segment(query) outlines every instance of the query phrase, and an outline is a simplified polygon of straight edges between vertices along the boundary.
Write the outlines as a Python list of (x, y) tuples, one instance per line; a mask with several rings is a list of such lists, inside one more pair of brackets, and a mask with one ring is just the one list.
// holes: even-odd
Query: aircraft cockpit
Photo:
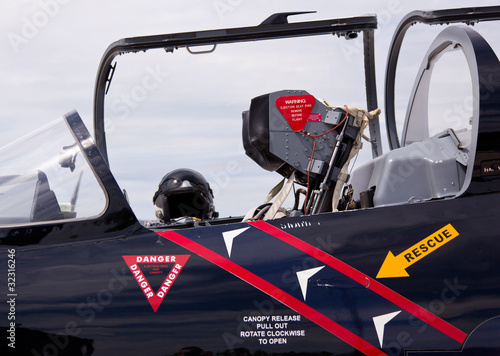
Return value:
[[(94, 158), (81, 150), (85, 143), (70, 136), (65, 139), (58, 125), (50, 125), (29, 136), (29, 140), (16, 142), (2, 149), (0, 168), (9, 175), (0, 176), (0, 221), (23, 223), (98, 217), (113, 203), (117, 211), (127, 201), (127, 215), (131, 220), (131, 205), (142, 222), (142, 210), (155, 211), (151, 198), (160, 178), (167, 172), (180, 167), (200, 168), (212, 188), (216, 206), (220, 207), (221, 191), (225, 193), (226, 203), (245, 203), (244, 211), (223, 211), (218, 218), (212, 214), (205, 224), (272, 219), (413, 203), (458, 197), (469, 192), (498, 191), (498, 148), (490, 132), (496, 131), (494, 103), (498, 101), (499, 91), (494, 89), (500, 64), (489, 44), (473, 29), (452, 25), (441, 32), (425, 54), (412, 91), (400, 140), (397, 136), (395, 118), (392, 112), (396, 65), (392, 59), (388, 63), (386, 85), (388, 89), (384, 114), (378, 109), (373, 46), (376, 16), (368, 16), (335, 20), (288, 23), (289, 13), (254, 27), (235, 29), (234, 33), (211, 31), (170, 35), (168, 47), (160, 36), (133, 38), (111, 44), (103, 57), (96, 84), (95, 101), (95, 144), (102, 155), (99, 169), (85, 166)], [(264, 40), (287, 38), (287, 27), (295, 28), (294, 37), (300, 38), (301, 51), (314, 49), (318, 54), (314, 59), (332, 55), (329, 46), (332, 33), (349, 41), (363, 34), (361, 43), (365, 68), (364, 75), (338, 95), (333, 106), (321, 98), (338, 92), (337, 74), (326, 85), (306, 71), (304, 76), (276, 73), (275, 63), (259, 62), (259, 67), (247, 69), (254, 61), (249, 55), (256, 47), (265, 54), (276, 51), (276, 64), (285, 65), (297, 47), (290, 46), (289, 38), (269, 48)], [(459, 52), (464, 56), (470, 76), (469, 90), (471, 102), (467, 120), (459, 125), (439, 126), (428, 111), (434, 67), (450, 52)], [(182, 73), (170, 72), (160, 65), (165, 53), (154, 53), (138, 86), (136, 77), (114, 78), (117, 94), (111, 84), (117, 69), (116, 55), (135, 51), (142, 46), (146, 49), (163, 49), (169, 58), (174, 51), (180, 64), (193, 64), (193, 78), (200, 76), (199, 87), (185, 82)], [(242, 63), (237, 69), (247, 81), (236, 82), (229, 76), (222, 93), (211, 93), (201, 86), (223, 79), (196, 65), (210, 52), (209, 66), (225, 69), (228, 57)], [(190, 102), (180, 102), (170, 99), (171, 88), (162, 88), (167, 79), (182, 81), (178, 92), (188, 89), (204, 109), (193, 109)], [(153, 114), (152, 120), (137, 120), (135, 109), (141, 109), (146, 100), (151, 105), (168, 105), (169, 111), (162, 115)], [(383, 155), (378, 122), (380, 114), (386, 116), (391, 150)], [(235, 53), (221, 47), (219, 58), (211, 51), (199, 50), (203, 45), (237, 43)], [(151, 136), (146, 145), (137, 146), (119, 130)], [(372, 159), (352, 170), (352, 164), (364, 146), (369, 147), (360, 154), (372, 153)], [(269, 190), (269, 177), (277, 172), (283, 178), (261, 202), (257, 199)], [(396, 57), (405, 31), (397, 31), (389, 58)], [(441, 22), (442, 13), (437, 12), (420, 15), (427, 21)], [(364, 88), (366, 102), (345, 100)], [(277, 81), (252, 80), (252, 76), (265, 77), (271, 73), (277, 74)], [(104, 125), (104, 97), (111, 103)], [(124, 70), (141, 67), (132, 61), (123, 63)], [(411, 14), (399, 25), (405, 29), (415, 16)], [(148, 159), (151, 150), (161, 154), (162, 160)], [(337, 61), (351, 61), (351, 57), (335, 54)], [(212, 104), (221, 100), (228, 104), (219, 110)], [(305, 89), (293, 89), (296, 83), (304, 83)], [(129, 194), (116, 186), (115, 177)], [(188, 120), (170, 119), (185, 114)], [(110, 196), (119, 196), (120, 203), (113, 202)], [(242, 47), (247, 45), (253, 46), (248, 53)], [(160, 148), (160, 143), (170, 145), (169, 149)], [(238, 93), (238, 99), (231, 99), (231, 93)], [(207, 154), (209, 158), (200, 159), (201, 153)], [(323, 72), (339, 70), (334, 66)], [(244, 175), (248, 180), (238, 186)], [(255, 88), (265, 88), (264, 95)], [(79, 116), (71, 112), (66, 118)], [(114, 181), (111, 188), (105, 182)], [(359, 75), (359, 70), (348, 75)], [(125, 173), (123, 168), (134, 168)]]
[[(257, 26), (126, 38), (109, 45), (97, 73), (94, 103), (94, 140), (76, 110), (30, 135), (0, 149), (0, 253), (5, 272), (2, 330), (7, 334), (0, 349), (15, 354), (153, 354), (274, 355), (499, 355), (500, 297), (497, 221), (500, 211), (500, 62), (486, 40), (474, 28), (453, 25), (435, 29), (431, 46), (417, 53), (423, 58), (410, 94), (404, 122), (396, 122), (395, 72), (405, 30), (420, 22), (427, 24), (475, 23), (500, 19), (500, 6), (414, 12), (404, 17), (394, 33), (386, 69), (384, 105), (378, 105), (375, 81), (374, 31), (377, 27), (377, 16), (288, 23), (289, 12), (273, 15)], [(466, 83), (461, 100), (455, 88), (435, 90), (437, 67), (457, 53), (466, 67), (448, 81), (455, 85)], [(383, 150), (378, 119), (384, 117), (390, 151)], [(433, 99), (451, 113), (430, 110)], [(460, 115), (452, 110), (459, 99)]]

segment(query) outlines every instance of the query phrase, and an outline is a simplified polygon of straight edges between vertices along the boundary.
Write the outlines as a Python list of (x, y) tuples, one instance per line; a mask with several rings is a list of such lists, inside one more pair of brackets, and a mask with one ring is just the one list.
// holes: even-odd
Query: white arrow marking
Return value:
[(381, 349), (383, 346), (383, 341), (385, 325), (395, 317), (401, 312), (401, 311), (402, 310), (382, 315), (374, 317), (373, 318), (373, 322), (374, 322), (380, 345)]
[(296, 272), (300, 287), (303, 295), (304, 301), (306, 300), (307, 290), (308, 281), (310, 277), (311, 277), (325, 267), (326, 266), (320, 266), (322, 267), (318, 267), (310, 269), (297, 272)]
[(235, 238), (242, 233), (248, 229), (250, 228), (248, 227), (244, 228), (243, 228), (225, 232), (222, 233), (225, 244), (228, 251), (228, 255), (230, 258), (234, 238)]

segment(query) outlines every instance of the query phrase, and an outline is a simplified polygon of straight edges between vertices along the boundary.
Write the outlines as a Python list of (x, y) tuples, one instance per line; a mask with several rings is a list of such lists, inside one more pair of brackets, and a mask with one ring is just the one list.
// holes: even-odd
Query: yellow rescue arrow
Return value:
[(449, 224), (420, 241), (395, 257), (391, 251), (389, 251), (376, 277), (377, 278), (409, 277), (409, 275), (406, 271), (407, 268), (420, 260), (447, 243), (459, 235), (459, 234), (450, 223)]

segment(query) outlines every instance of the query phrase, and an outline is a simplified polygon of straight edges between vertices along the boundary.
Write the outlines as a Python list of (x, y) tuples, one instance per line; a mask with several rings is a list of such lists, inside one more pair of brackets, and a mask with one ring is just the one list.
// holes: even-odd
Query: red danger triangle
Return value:
[[(126, 256), (122, 256), (139, 285), (154, 311), (156, 312), (158, 308), (188, 260), (191, 255), (130, 255)], [(145, 275), (138, 264), (147, 264), (152, 265), (158, 265), (173, 264), (173, 266), (166, 275), (165, 279), (156, 293), (152, 289)]]

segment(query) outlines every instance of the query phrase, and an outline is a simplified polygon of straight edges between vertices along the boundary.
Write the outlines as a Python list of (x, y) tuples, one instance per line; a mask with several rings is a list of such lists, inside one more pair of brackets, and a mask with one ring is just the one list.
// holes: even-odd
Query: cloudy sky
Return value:
[[(318, 98), (327, 100), (330, 104), (364, 106), (363, 84), (355, 82), (362, 78), (362, 63), (358, 57), (360, 40), (352, 42), (321, 39), (306, 43), (259, 44), (216, 50), (214, 55), (191, 56), (184, 52), (169, 54), (156, 52), (148, 56), (139, 54), (120, 57), (118, 69), (107, 99), (106, 116), (109, 132), (110, 163), (120, 185), (129, 192), (133, 206), (140, 218), (152, 218), (153, 209), (151, 198), (162, 175), (174, 168), (186, 166), (200, 170), (212, 184), (216, 193), (216, 206), (223, 216), (244, 214), (247, 208), (260, 204), (271, 187), (281, 179), (278, 174), (264, 171), (243, 155), (240, 138), (241, 111), (246, 110), (253, 97), (278, 89), (306, 89)], [(73, 0), (2, 0), (0, 15), (0, 143), (5, 143), (76, 108), (92, 133), (93, 93), (97, 69), (102, 55), (109, 44), (123, 37), (257, 25), (273, 13), (289, 11), (318, 11), (314, 14), (302, 15), (291, 20), (300, 21), (377, 14), (379, 25), (375, 38), (379, 103), (383, 111), (383, 81), (388, 48), (395, 28), (406, 13), (418, 9), (435, 9), (465, 6), (493, 5), (493, 1), (451, 1), (355, 0), (344, 2), (321, 0), (149, 0), (145, 1)], [(423, 54), (441, 27), (428, 28), (416, 26), (410, 30), (401, 55), (401, 70), (398, 74), (398, 115), (404, 115), (408, 95)], [(134, 94), (147, 75), (155, 77), (154, 89), (130, 102), (123, 96)], [(496, 29), (492, 24), (480, 24), (475, 27), (495, 46)], [(370, 157), (369, 147), (365, 145), (363, 160)], [(168, 126), (159, 123), (171, 118)]]

